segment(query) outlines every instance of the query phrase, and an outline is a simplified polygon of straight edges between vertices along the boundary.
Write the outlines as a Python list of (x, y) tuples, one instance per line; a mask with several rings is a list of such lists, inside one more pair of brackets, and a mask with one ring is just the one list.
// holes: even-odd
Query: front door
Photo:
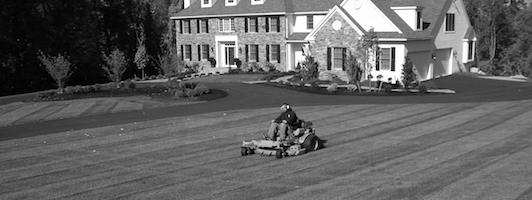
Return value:
[(235, 47), (233, 46), (226, 46), (225, 49), (225, 64), (226, 66), (230, 66), (234, 65), (234, 61), (235, 57), (234, 58), (235, 53), (234, 53), (235, 51)]

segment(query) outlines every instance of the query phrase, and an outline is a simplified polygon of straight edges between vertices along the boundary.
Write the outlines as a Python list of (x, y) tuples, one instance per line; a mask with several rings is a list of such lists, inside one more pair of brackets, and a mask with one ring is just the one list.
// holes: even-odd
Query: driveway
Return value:
[(52, 120), (44, 122), (37, 122), (4, 127), (0, 127), (0, 140), (5, 140), (65, 131), (99, 127), (111, 125), (144, 121), (171, 117), (240, 109), (251, 109), (275, 107), (284, 102), (288, 102), (296, 107), (301, 106), (336, 105), (369, 104), (405, 104), (438, 103), (479, 102), (510, 101), (532, 99), (532, 85), (529, 81), (524, 83), (485, 79), (481, 79), (468, 75), (454, 75), (434, 80), (438, 86), (455, 90), (457, 94), (424, 95), (383, 97), (379, 96), (345, 96), (323, 95), (305, 93), (263, 85), (252, 85), (239, 83), (211, 81), (207, 82), (210, 87), (226, 91), (229, 95), (225, 98), (198, 104), (146, 109), (116, 113), (108, 113), (104, 114)]

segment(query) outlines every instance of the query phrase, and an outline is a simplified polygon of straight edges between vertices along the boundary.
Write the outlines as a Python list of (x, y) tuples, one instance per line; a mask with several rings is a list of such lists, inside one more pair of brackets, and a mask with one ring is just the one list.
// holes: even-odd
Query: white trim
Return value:
[(420, 8), (417, 6), (398, 6), (396, 7), (389, 7), (393, 10), (415, 10)]
[(321, 21), (310, 33), (305, 39), (306, 40), (314, 40), (316, 35), (323, 27), (332, 17), (335, 13), (339, 13), (342, 18), (346, 21), (347, 21), (350, 26), (360, 35), (364, 35), (364, 33), (355, 23), (354, 24), (344, 11), (339, 8), (336, 4), (329, 12)]
[(236, 6), (237, 5), (239, 0), (233, 0), (232, 4), (231, 2), (230, 4), (229, 0), (225, 0), (225, 6)]
[(203, 2), (206, 0), (200, 0), (201, 4), (201, 8), (208, 8), (212, 7), (213, 3), (214, 0), (207, 0), (210, 2), (206, 4)]
[(325, 15), (330, 11), (310, 11), (306, 12), (294, 12), (289, 14), (300, 15), (308, 15), (311, 14), (318, 15), (322, 14), (320, 15)]
[(204, 15), (188, 16), (184, 16), (170, 17), (170, 19), (175, 20), (184, 19), (203, 18), (214, 18), (229, 17), (233, 17), (252, 16), (264, 16), (281, 15), (285, 15), (288, 13), (284, 12), (271, 12), (267, 13), (252, 13), (234, 14), (230, 14), (212, 15)]
[(409, 39), (405, 38), (378, 38), (377, 37), (378, 41), (391, 42), (405, 42)]
[(238, 40), (238, 36), (234, 35), (215, 35), (215, 54), (214, 58), (218, 61), (216, 67), (224, 67), (223, 64), (224, 61), (219, 58), (222, 56), (222, 53), (220, 52), (221, 46), (220, 44), (223, 42), (234, 42), (235, 44), (235, 58), (238, 58), (239, 54), (238, 53), (238, 49), (239, 45)]
[(251, 0), (251, 5), (260, 5), (264, 4), (264, 1), (266, 0)]

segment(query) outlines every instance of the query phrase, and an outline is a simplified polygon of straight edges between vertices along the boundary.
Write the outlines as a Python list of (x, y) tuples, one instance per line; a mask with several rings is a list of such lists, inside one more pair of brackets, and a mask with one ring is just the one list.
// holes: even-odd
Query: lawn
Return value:
[(300, 156), (281, 159), (257, 156), (241, 157), (239, 146), (242, 140), (255, 138), (265, 131), (269, 121), (279, 113), (278, 108), (251, 109), (209, 113), (65, 132), (0, 142), (0, 199), (233, 199), (506, 199), (523, 200), (532, 198), (532, 137), (531, 133), (532, 100), (476, 103), (359, 105), (294, 107), (300, 117), (314, 122), (319, 136), (329, 141), (325, 149)]

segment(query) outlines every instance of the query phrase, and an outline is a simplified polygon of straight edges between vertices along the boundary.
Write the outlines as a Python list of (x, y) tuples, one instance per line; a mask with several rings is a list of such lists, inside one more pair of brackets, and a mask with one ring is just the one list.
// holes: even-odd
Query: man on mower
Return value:
[(283, 103), (280, 108), (282, 112), (276, 119), (272, 120), (271, 125), (268, 132), (264, 137), (267, 139), (275, 140), (276, 139), (283, 140), (287, 139), (287, 132), (289, 128), (293, 129), (298, 128), (298, 119), (296, 114), (291, 108), (289, 104), (285, 103)]

